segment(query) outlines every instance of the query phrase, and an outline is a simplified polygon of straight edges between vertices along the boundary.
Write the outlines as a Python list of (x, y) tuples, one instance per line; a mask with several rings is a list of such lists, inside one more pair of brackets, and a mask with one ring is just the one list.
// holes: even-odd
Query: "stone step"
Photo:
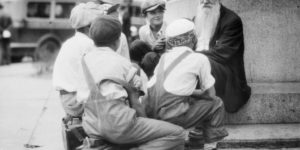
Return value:
[(250, 85), (252, 88), (252, 94), (250, 99), (248, 103), (242, 107), (239, 112), (232, 114), (226, 114), (225, 121), (226, 124), (246, 124), (269, 123), (300, 123), (300, 82), (296, 82), (294, 83), (251, 83)]
[[(253, 125), (227, 125), (226, 127), (230, 135), (222, 141), (218, 143), (218, 148), (221, 149), (283, 149), (287, 148), (292, 149), (300, 149), (300, 124), (255, 124), (257, 125), (251, 124)], [(192, 148), (192, 150), (200, 150), (200, 148)]]

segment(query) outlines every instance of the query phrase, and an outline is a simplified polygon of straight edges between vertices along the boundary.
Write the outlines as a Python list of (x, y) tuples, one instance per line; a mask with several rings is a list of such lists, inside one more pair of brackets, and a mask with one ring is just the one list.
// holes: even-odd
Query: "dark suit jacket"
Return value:
[(2, 33), (3, 31), (8, 29), (12, 24), (12, 20), (10, 16), (9, 15), (5, 13), (1, 13), (0, 16), (0, 38), (2, 37)]
[(232, 11), (221, 5), (220, 16), (216, 29), (215, 33), (210, 43), (210, 49), (207, 51), (202, 51), (201, 53), (205, 54), (210, 60), (212, 67), (212, 73), (216, 79), (216, 84), (215, 84), (217, 95), (223, 99), (225, 107), (228, 112), (236, 112), (240, 107), (246, 103), (250, 96), (251, 90), (247, 83), (245, 75), (244, 64), (244, 46), (243, 27), (241, 19), (237, 14)]

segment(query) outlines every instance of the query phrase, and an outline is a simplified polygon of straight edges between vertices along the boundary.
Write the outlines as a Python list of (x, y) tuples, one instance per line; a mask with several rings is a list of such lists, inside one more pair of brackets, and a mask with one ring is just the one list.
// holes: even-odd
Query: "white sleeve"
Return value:
[(128, 59), (129, 60), (130, 60), (129, 49), (127, 40), (126, 36), (122, 33), (120, 39), (120, 46), (117, 51), (117, 53), (118, 53), (122, 56)]
[(122, 86), (111, 81), (104, 81), (99, 87), (102, 95), (108, 99), (124, 99), (129, 96), (128, 95), (126, 91), (123, 87), (124, 86)]
[(199, 76), (200, 88), (203, 92), (204, 91), (210, 88), (214, 85), (215, 81), (215, 80), (211, 73), (211, 68), (210, 63), (207, 57), (205, 56), (201, 58), (201, 63), (200, 67), (201, 66), (199, 71), (199, 75), (198, 78)]

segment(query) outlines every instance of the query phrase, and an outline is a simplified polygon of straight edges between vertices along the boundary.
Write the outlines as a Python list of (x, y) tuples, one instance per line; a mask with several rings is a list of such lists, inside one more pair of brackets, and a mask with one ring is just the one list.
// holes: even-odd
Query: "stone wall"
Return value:
[[(300, 82), (300, 0), (222, 0), (222, 3), (227, 7), (235, 11), (242, 19), (244, 27), (245, 43), (245, 67), (248, 81), (253, 82), (266, 82), (270, 83), (275, 82)], [(180, 17), (185, 17), (190, 18), (195, 15), (197, 0), (174, 0), (174, 2), (169, 2), (167, 9), (166, 18), (168, 22)]]

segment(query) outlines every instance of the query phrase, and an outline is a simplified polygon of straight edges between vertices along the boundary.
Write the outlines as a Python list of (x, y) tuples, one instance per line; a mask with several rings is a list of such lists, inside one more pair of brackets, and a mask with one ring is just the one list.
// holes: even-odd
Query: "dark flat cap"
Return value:
[(110, 44), (120, 38), (121, 32), (122, 27), (120, 21), (111, 16), (107, 15), (98, 17), (92, 22), (90, 30), (90, 36), (93, 40), (96, 46), (106, 46), (109, 44)]

